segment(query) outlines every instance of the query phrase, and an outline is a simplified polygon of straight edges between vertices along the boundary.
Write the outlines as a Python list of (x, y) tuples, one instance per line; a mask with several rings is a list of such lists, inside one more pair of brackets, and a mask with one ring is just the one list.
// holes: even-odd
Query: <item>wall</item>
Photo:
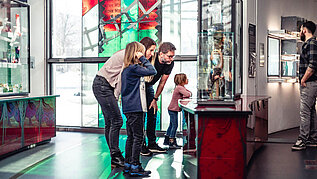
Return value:
[[(244, 0), (244, 7), (247, 12), (246, 16), (244, 16), (244, 60), (244, 68), (247, 70), (248, 66), (248, 32), (247, 28), (249, 23), (256, 24), (257, 26), (257, 54), (259, 54), (259, 48), (258, 50), (259, 43), (265, 43), (265, 57), (267, 61), (267, 30), (279, 30), (281, 26), (281, 16), (296, 16), (301, 17), (317, 22), (317, 12), (314, 10), (317, 8), (317, 4), (316, 0), (307, 0), (303, 1), (293, 0)], [(269, 133), (291, 128), (299, 126), (299, 87), (298, 83), (294, 84), (288, 83), (267, 83), (267, 64), (263, 67), (259, 67), (259, 60), (257, 56), (257, 74), (255, 78), (248, 78), (247, 73), (244, 73), (244, 90), (245, 94), (263, 95), (267, 95), (272, 97), (269, 102)]]
[(31, 78), (30, 85), (31, 88), (30, 93), (32, 95), (41, 95), (45, 94), (45, 82), (46, 74), (45, 53), (44, 43), (45, 45), (45, 26), (44, 19), (45, 21), (44, 10), (45, 0), (29, 0), (28, 2), (30, 5), (30, 56), (34, 57), (35, 61), (35, 64), (33, 70), (31, 67), (30, 74), (30, 80)]

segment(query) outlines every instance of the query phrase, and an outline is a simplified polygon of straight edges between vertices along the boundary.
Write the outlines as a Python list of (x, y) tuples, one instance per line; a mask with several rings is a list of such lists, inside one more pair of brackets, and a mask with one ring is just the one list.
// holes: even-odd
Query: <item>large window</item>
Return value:
[[(189, 84), (185, 86), (185, 87), (192, 92), (193, 98), (197, 98), (197, 90), (196, 86), (197, 82), (197, 73), (195, 73), (197, 68), (197, 62), (195, 61), (176, 61), (172, 72), (164, 88), (164, 90), (162, 94), (162, 106), (161, 110), (162, 126), (161, 130), (165, 131), (168, 127), (170, 122), (170, 118), (168, 112), (168, 106), (170, 103), (175, 86), (174, 79), (175, 74), (181, 73), (185, 73), (188, 79)], [(181, 117), (180, 113), (178, 116), (179, 117), (178, 128), (179, 130), (182, 129), (181, 124), (182, 126), (182, 121), (180, 121)]]
[(54, 58), (77, 57), (81, 57), (81, 51), (82, 41), (81, 39), (82, 35), (81, 26), (82, 20), (81, 13), (82, 5), (81, 1), (75, 0), (53, 0), (52, 3), (52, 26), (51, 30), (52, 30), (51, 56)]
[[(94, 97), (91, 88), (94, 77), (98, 70), (103, 64), (103, 62), (115, 52), (121, 49), (125, 48), (126, 44), (134, 41), (138, 41), (147, 36), (155, 40), (159, 44), (163, 41), (168, 41), (173, 43), (176, 47), (177, 61), (163, 92), (161, 98), (160, 115), (158, 116), (157, 129), (166, 130), (169, 123), (169, 117), (167, 111), (171, 96), (171, 91), (174, 87), (173, 79), (175, 74), (181, 72), (192, 72), (188, 76), (190, 80), (189, 89), (195, 94), (196, 84), (197, 26), (197, 1), (187, 0), (166, 1), (156, 0), (138, 0), (134, 1), (118, 0), (70, 0), (66, 1), (60, 0), (49, 0), (51, 5), (51, 44), (50, 57), (48, 61), (51, 65), (52, 69), (51, 79), (52, 83), (51, 87), (54, 94), (59, 94), (62, 96), (57, 99), (57, 125), (88, 127), (103, 127), (104, 123), (102, 114)], [(187, 61), (182, 61), (185, 57)]]

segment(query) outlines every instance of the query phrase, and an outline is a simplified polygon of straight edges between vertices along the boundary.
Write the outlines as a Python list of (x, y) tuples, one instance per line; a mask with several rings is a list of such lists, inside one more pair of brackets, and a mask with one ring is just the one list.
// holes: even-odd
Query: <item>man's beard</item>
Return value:
[(301, 41), (305, 42), (306, 38), (304, 34), (300, 34), (300, 37)]
[(172, 63), (173, 62), (168, 61), (164, 58), (161, 58), (161, 62), (164, 64), (167, 64), (168, 65)]

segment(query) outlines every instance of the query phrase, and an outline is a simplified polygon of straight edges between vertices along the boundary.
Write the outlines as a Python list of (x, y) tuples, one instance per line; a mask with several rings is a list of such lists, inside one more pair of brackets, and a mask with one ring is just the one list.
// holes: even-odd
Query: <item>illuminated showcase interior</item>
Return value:
[(29, 6), (27, 5), (11, 1), (0, 1), (0, 96), (7, 95), (20, 94), (24, 94), (29, 92)]

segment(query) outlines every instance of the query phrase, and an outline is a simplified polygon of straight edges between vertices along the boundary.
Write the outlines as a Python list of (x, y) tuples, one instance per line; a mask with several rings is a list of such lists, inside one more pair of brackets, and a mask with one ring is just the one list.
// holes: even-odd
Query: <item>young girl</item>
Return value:
[(125, 151), (125, 163), (124, 172), (128, 172), (132, 176), (148, 176), (151, 172), (143, 169), (139, 160), (140, 153), (143, 141), (144, 114), (147, 110), (145, 90), (145, 85), (144, 76), (154, 75), (156, 74), (156, 70), (151, 64), (143, 55), (145, 52), (145, 47), (141, 43), (137, 42), (132, 42), (127, 45), (125, 51), (124, 61), (124, 65), (121, 78), (122, 84), (121, 90), (122, 104), (122, 109), (127, 119), (126, 124), (127, 135), (128, 137), (126, 142)]
[(175, 75), (174, 80), (176, 86), (173, 93), (172, 99), (169, 106), (168, 107), (168, 112), (170, 116), (170, 124), (167, 131), (165, 136), (164, 145), (169, 145), (169, 148), (173, 149), (177, 149), (181, 148), (181, 147), (177, 145), (175, 136), (178, 125), (178, 112), (182, 110), (180, 108), (178, 105), (178, 100), (180, 99), (187, 98), (191, 96), (191, 92), (184, 87), (184, 85), (188, 84), (188, 80), (186, 75), (182, 73)]

